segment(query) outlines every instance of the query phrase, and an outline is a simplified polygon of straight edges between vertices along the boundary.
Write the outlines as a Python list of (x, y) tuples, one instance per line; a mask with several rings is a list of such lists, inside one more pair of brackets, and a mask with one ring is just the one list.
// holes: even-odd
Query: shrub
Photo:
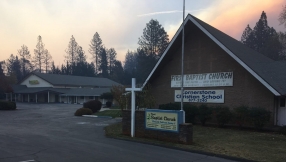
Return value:
[(106, 103), (106, 107), (110, 108), (112, 106), (112, 102), (111, 101), (107, 101)]
[(258, 107), (254, 107), (249, 110), (249, 116), (251, 121), (255, 128), (259, 130), (263, 128), (268, 121), (269, 123), (270, 117), (271, 112), (263, 108)]
[(234, 118), (236, 125), (237, 123), (239, 127), (242, 127), (248, 120), (249, 112), (249, 108), (247, 106), (241, 105), (243, 106), (240, 106), (236, 108), (235, 107), (233, 112), (234, 114)]
[(91, 109), (87, 108), (81, 108), (77, 110), (76, 111), (74, 114), (76, 116), (88, 115), (92, 115), (92, 113), (93, 113)]
[(185, 122), (187, 123), (191, 123), (195, 124), (195, 118), (197, 117), (198, 113), (198, 107), (194, 105), (190, 104), (184, 104), (184, 108), (183, 106), (185, 113)]
[[(188, 123), (195, 123), (195, 119), (197, 115), (198, 111), (198, 109), (195, 105), (187, 104), (189, 103), (184, 103), (183, 108), (185, 112), (185, 122)], [(178, 103), (171, 103), (159, 105), (159, 109), (166, 110), (181, 110), (181, 104), (177, 102)]]
[(218, 126), (222, 127), (226, 124), (229, 123), (232, 117), (232, 114), (228, 107), (225, 107), (217, 106), (214, 110), (213, 112), (215, 116), (218, 123)]
[(286, 126), (282, 126), (280, 129), (280, 133), (284, 135), (286, 135)]
[(199, 106), (198, 109), (198, 117), (200, 121), (203, 126), (205, 125), (206, 121), (211, 119), (212, 109), (206, 105), (204, 104), (203, 104)]
[(18, 107), (16, 107), (16, 103), (15, 102), (5, 101), (0, 101), (0, 110), (14, 110)]
[(90, 100), (92, 101), (85, 102), (83, 105), (84, 108), (88, 108), (92, 110), (93, 114), (94, 113), (98, 112), (101, 108), (102, 107), (102, 103), (100, 101), (96, 100)]

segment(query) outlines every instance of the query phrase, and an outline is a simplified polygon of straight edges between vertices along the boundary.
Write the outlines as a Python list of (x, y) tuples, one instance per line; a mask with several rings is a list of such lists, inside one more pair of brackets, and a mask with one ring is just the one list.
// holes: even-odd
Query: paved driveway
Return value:
[(17, 103), (18, 110), (14, 111), (0, 111), (0, 162), (31, 162), (35, 161), (40, 162), (110, 162), (116, 161), (132, 162), (143, 162), (162, 161), (167, 162), (182, 161), (196, 161), (200, 162), (207, 161), (215, 161), (220, 162), (229, 160), (197, 154), (150, 145), (107, 138), (104, 135), (103, 127), (116, 122), (116, 119), (78, 117), (72, 116), (76, 109), (81, 107), (81, 105), (55, 104), (29, 104)]

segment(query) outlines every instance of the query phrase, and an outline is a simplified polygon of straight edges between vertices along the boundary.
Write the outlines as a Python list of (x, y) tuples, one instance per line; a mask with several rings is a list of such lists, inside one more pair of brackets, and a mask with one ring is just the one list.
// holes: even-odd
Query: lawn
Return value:
[(168, 143), (149, 139), (137, 138), (131, 138), (127, 136), (122, 135), (121, 122), (116, 124), (105, 127), (106, 135), (111, 137), (127, 139), (156, 144), (181, 148), (183, 149), (207, 152), (241, 158), (250, 160), (259, 161), (264, 161), (279, 162), (286, 161), (286, 136), (277, 133), (271, 132), (259, 132), (242, 130), (232, 129), (227, 129), (212, 127), (204, 127), (196, 124), (193, 128), (193, 137), (194, 145), (187, 145)]
[(102, 116), (109, 116), (113, 118), (117, 117), (121, 117), (122, 111), (120, 110), (106, 110), (104, 111), (98, 112), (93, 115)]

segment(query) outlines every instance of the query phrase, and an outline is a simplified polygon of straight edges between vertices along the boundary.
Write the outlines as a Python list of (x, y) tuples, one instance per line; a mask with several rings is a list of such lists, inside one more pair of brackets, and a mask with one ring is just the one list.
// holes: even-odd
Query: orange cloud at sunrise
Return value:
[(282, 10), (282, 6), (285, 4), (285, 0), (255, 0), (225, 1), (221, 0), (217, 5), (210, 7), (209, 12), (205, 12), (200, 15), (205, 21), (215, 27), (231, 36), (239, 40), (240, 40), (243, 31), (248, 23), (253, 30), (256, 23), (259, 19), (261, 15), (262, 11), (265, 11), (267, 16), (268, 24), (270, 27), (274, 27), (278, 31), (282, 29), (282, 26), (279, 26), (278, 16)]

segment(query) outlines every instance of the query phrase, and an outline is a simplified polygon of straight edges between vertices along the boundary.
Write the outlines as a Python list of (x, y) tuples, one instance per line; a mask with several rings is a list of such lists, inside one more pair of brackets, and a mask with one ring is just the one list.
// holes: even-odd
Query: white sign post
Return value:
[(135, 91), (141, 91), (141, 88), (136, 88), (136, 79), (134, 78), (132, 78), (132, 86), (133, 87), (124, 89), (127, 91), (131, 91), (132, 96), (131, 97), (131, 137), (134, 137), (135, 135)]

